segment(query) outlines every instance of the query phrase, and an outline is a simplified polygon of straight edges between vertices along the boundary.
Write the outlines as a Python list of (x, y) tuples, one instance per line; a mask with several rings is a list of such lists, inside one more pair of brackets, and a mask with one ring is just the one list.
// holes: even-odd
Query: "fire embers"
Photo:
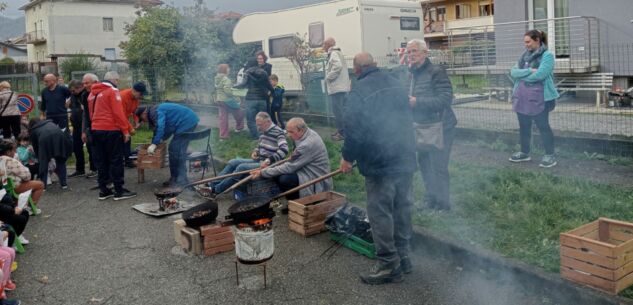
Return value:
[(236, 256), (241, 263), (248, 264), (258, 264), (269, 260), (274, 255), (274, 233), (272, 227), (272, 218), (264, 218), (260, 219), (254, 220), (249, 223), (240, 223), (235, 225), (233, 230), (235, 241)]

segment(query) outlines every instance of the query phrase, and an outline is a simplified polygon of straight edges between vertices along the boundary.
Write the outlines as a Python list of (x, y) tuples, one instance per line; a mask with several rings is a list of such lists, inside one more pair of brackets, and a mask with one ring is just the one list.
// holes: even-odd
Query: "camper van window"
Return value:
[(324, 24), (321, 22), (316, 22), (318, 23), (313, 23), (309, 25), (309, 43), (310, 47), (315, 48), (322, 46), (322, 45), (324, 41)]
[(400, 26), (401, 30), (410, 30), (419, 31), (420, 29), (420, 21), (419, 17), (400, 17)]
[(270, 58), (286, 57), (294, 53), (294, 43), (295, 35), (288, 35), (269, 39), (269, 54)]

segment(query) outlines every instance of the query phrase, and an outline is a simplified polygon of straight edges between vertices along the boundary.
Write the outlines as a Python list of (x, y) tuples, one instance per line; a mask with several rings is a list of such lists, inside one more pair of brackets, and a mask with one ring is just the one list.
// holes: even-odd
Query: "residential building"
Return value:
[(27, 62), (27, 54), (26, 45), (18, 45), (8, 42), (0, 42), (0, 60), (8, 57), (12, 59), (16, 62)]
[[(562, 63), (569, 62), (575, 73), (600, 72), (610, 72), (614, 73), (616, 85), (622, 87), (633, 86), (633, 64), (633, 0), (611, 0), (607, 1), (581, 0), (567, 0), (505, 0), (496, 3), (495, 24), (523, 22), (521, 29), (516, 31), (513, 36), (519, 37), (503, 36), (497, 35), (496, 42), (499, 58), (504, 53), (508, 53), (515, 57), (523, 51), (522, 36), (525, 31), (530, 28), (536, 28), (547, 32), (549, 41), (549, 49), (555, 53), (557, 58), (557, 69)], [(547, 21), (537, 21), (547, 19)]]
[(106, 61), (115, 61), (123, 59), (119, 45), (123, 41), (127, 40), (125, 33), (125, 24), (132, 24), (137, 17), (136, 13), (139, 9), (139, 5), (157, 5), (163, 3), (157, 0), (98, 0), (94, 1), (80, 0), (30, 0), (30, 2), (19, 9), (25, 10), (26, 34), (28, 46), (28, 63), (44, 65), (64, 57), (72, 56), (81, 53), (100, 58)]
[(442, 49), (447, 47), (449, 36), (468, 35), (484, 31), (485, 27), (493, 24), (493, 19), (495, 7), (494, 0), (422, 0), (421, 4), (424, 11), (424, 28), (425, 38), (432, 49)]

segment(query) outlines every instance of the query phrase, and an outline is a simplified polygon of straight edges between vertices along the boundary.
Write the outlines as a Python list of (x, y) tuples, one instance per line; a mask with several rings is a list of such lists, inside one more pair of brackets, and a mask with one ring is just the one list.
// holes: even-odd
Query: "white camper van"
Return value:
[(331, 36), (335, 38), (337, 45), (350, 60), (348, 64), (351, 68), (351, 57), (362, 51), (370, 52), (377, 60), (378, 64), (386, 64), (389, 58), (397, 64), (397, 49), (405, 47), (408, 40), (415, 38), (423, 38), (423, 30), (421, 24), (423, 15), (420, 2), (416, 1), (362, 0), (338, 0), (272, 12), (246, 14), (238, 21), (233, 32), (233, 39), (235, 43), (261, 42), (262, 48), (269, 56), (268, 62), (273, 65), (272, 73), (277, 74), (287, 91), (300, 90), (300, 85), (298, 73), (289, 60), (284, 56), (295, 34), (307, 34), (311, 48), (320, 48), (324, 39)]

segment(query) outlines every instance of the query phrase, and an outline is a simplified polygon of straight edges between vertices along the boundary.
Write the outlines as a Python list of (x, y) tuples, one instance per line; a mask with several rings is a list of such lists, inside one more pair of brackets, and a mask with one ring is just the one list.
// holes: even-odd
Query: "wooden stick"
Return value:
[[(227, 193), (248, 182), (254, 178), (254, 176), (252, 175), (250, 175), (245, 178), (241, 180), (224, 191), (221, 194)], [(287, 162), (290, 159), (286, 159), (279, 161), (269, 166), (270, 167), (272, 167), (280, 165)], [(249, 172), (252, 171), (251, 169)]]
[(272, 198), (271, 201), (275, 200), (295, 192), (302, 189), (306, 187), (325, 180), (338, 174), (342, 172), (340, 169), (337, 170), (323, 176), (310, 181), (296, 187), (292, 189), (282, 193)]

